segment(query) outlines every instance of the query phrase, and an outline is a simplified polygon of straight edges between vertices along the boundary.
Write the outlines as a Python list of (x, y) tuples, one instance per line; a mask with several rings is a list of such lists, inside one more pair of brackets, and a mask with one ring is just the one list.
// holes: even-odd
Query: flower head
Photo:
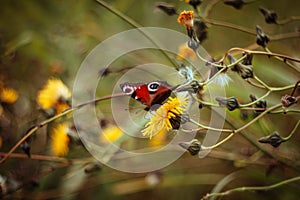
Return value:
[(53, 129), (51, 133), (51, 150), (55, 156), (63, 156), (67, 154), (68, 153), (69, 135), (68, 137), (69, 125), (66, 123), (61, 123), (63, 124), (59, 124), (55, 127)]
[(182, 11), (179, 15), (178, 19), (177, 17), (177, 22), (183, 25), (187, 28), (189, 29), (193, 28), (194, 12), (192, 11)]
[(19, 96), (16, 90), (15, 90), (11, 88), (2, 88), (0, 92), (0, 101), (6, 103), (11, 104), (15, 102), (18, 98)]
[(148, 135), (151, 139), (153, 135), (155, 135), (159, 133), (165, 133), (172, 129), (178, 129), (180, 125), (182, 118), (181, 116), (183, 115), (188, 103), (188, 99), (186, 95), (177, 95), (177, 97), (173, 98), (174, 97), (169, 97), (166, 103), (165, 103), (155, 111), (154, 115), (151, 118), (149, 122), (145, 125), (145, 129), (143, 131), (142, 129), (143, 136)]
[(45, 110), (53, 108), (56, 109), (56, 113), (60, 113), (61, 112), (65, 109), (69, 107), (68, 101), (71, 97), (71, 93), (68, 88), (62, 81), (58, 79), (52, 78), (53, 79), (49, 79), (47, 83), (42, 90), (39, 91), (37, 99), (37, 103), (41, 106), (41, 108)]
[(102, 134), (100, 134), (99, 140), (104, 143), (111, 142), (113, 142), (120, 138), (123, 134), (123, 132), (119, 127), (115, 126), (111, 126), (104, 128), (102, 132)]

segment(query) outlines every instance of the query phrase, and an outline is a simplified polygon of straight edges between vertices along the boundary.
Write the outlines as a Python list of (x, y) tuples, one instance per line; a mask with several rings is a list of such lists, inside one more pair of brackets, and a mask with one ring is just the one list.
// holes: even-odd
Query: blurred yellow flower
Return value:
[(181, 45), (180, 46), (178, 50), (177, 59), (179, 60), (183, 60), (189, 58), (192, 60), (196, 60), (197, 58), (196, 53), (189, 47), (188, 47), (187, 43), (185, 43)]
[(163, 146), (166, 142), (167, 137), (167, 133), (168, 133), (166, 129), (161, 129), (161, 131), (157, 133), (153, 136), (151, 140), (149, 140), (150, 144), (150, 146), (155, 147)]
[(59, 156), (65, 156), (68, 152), (69, 137), (67, 133), (68, 133), (69, 127), (68, 123), (61, 123), (63, 124), (59, 124), (55, 127), (53, 129), (51, 133), (51, 150), (54, 155)]
[(10, 104), (14, 103), (18, 98), (19, 96), (17, 91), (11, 88), (2, 88), (0, 92), (0, 98), (1, 102), (7, 103)]
[(177, 19), (177, 22), (185, 26), (186, 28), (191, 29), (193, 27), (194, 13), (193, 11), (182, 11), (179, 15)]
[(104, 143), (113, 142), (120, 138), (123, 134), (123, 132), (119, 127), (115, 126), (110, 126), (108, 127), (107, 127), (102, 130), (102, 134), (100, 134), (99, 140)]
[(145, 125), (145, 129), (141, 130), (144, 136), (148, 135), (151, 140), (152, 136), (161, 133), (165, 133), (172, 129), (178, 129), (181, 121), (181, 116), (186, 108), (187, 107), (188, 99), (186, 95), (177, 95), (177, 97), (173, 98), (174, 97), (169, 97), (166, 103), (165, 103), (155, 111), (154, 115), (151, 118), (149, 122)]
[(71, 93), (67, 86), (60, 80), (58, 79), (53, 78), (48, 80), (47, 84), (45, 85), (43, 89), (38, 92), (37, 101), (41, 108), (45, 110), (52, 108), (56, 108), (56, 113), (60, 113), (61, 112), (65, 109), (69, 107), (68, 101), (71, 97)]

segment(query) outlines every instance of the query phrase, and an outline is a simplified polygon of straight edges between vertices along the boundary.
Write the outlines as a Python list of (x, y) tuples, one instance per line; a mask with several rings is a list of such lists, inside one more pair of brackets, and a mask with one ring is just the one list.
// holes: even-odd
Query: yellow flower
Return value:
[(180, 46), (178, 50), (178, 52), (177, 59), (179, 60), (183, 60), (189, 58), (192, 60), (196, 60), (197, 58), (196, 53), (189, 47), (188, 47), (187, 43), (185, 43), (181, 45)]
[(104, 143), (113, 142), (120, 138), (123, 134), (123, 132), (119, 127), (115, 126), (110, 126), (108, 127), (103, 129), (102, 134), (100, 134), (99, 140)]
[(18, 98), (19, 96), (16, 90), (15, 90), (11, 88), (3, 88), (0, 92), (0, 100), (3, 102), (10, 104), (14, 103)]
[(51, 108), (55, 108), (56, 109), (56, 113), (60, 113), (61, 112), (65, 109), (69, 107), (68, 103), (67, 102), (70, 98), (71, 97), (71, 93), (67, 87), (61, 80), (52, 78), (53, 79), (49, 79), (47, 83), (42, 90), (39, 91), (37, 99), (37, 103), (39, 104), (42, 109), (46, 110)]
[(193, 26), (194, 12), (192, 11), (182, 11), (179, 15), (177, 19), (177, 22), (185, 26), (186, 28), (191, 29)]
[(68, 124), (66, 123), (61, 123), (63, 124), (59, 124), (55, 127), (53, 129), (51, 133), (51, 149), (53, 154), (57, 156), (63, 156), (67, 154), (68, 152), (69, 136), (67, 135), (69, 128)]
[(178, 125), (180, 125), (181, 120), (181, 116), (186, 108), (187, 107), (188, 99), (186, 95), (178, 95), (177, 97), (173, 98), (174, 97), (169, 97), (166, 103), (165, 103), (155, 111), (154, 115), (151, 118), (149, 122), (145, 125), (145, 129), (141, 130), (144, 136), (148, 135), (151, 140), (152, 136), (161, 133), (165, 133), (172, 129), (178, 129)]

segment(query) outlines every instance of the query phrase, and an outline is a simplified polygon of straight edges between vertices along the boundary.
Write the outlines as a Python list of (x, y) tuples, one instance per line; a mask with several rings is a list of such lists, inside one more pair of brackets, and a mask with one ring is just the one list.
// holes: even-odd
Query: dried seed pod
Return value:
[(192, 6), (193, 6), (194, 9), (198, 9), (197, 8), (202, 2), (202, 0), (186, 0), (186, 2)]
[(239, 108), (239, 104), (236, 98), (237, 97), (222, 98), (224, 97), (216, 97), (216, 101), (218, 101), (219, 105), (222, 106), (226, 106), (229, 111), (232, 111), (236, 109), (237, 108)]
[[(260, 113), (266, 110), (267, 106), (267, 102), (264, 100), (260, 100), (253, 105), (254, 108), (258, 108), (262, 110), (256, 110), (255, 113)], [(255, 95), (251, 94), (250, 93), (250, 98), (252, 102), (256, 101), (257, 99), (257, 97)]]
[(260, 26), (257, 25), (256, 28), (257, 35), (256, 42), (257, 44), (263, 47), (267, 47), (266, 46), (269, 41), (269, 38), (263, 31)]
[[(238, 72), (243, 79), (252, 78), (254, 77), (253, 70), (253, 66), (251, 65), (247, 65), (240, 63), (238, 63), (233, 66), (232, 71), (234, 71)], [(228, 54), (228, 58), (230, 62), (231, 63), (235, 63), (236, 61), (232, 55), (230, 54)], [(247, 63), (251, 63), (251, 60), (246, 60), (248, 61), (244, 61)], [(247, 59), (252, 59), (250, 58), (249, 58)]]
[(193, 156), (198, 154), (201, 150), (201, 143), (198, 141), (200, 140), (194, 139), (189, 142), (183, 142), (179, 143), (180, 146), (185, 149)]
[(286, 95), (282, 97), (281, 100), (282, 105), (287, 108), (288, 107), (296, 103), (297, 103), (297, 98), (293, 96), (287, 95)]
[(177, 12), (175, 6), (171, 4), (169, 4), (165, 2), (157, 2), (156, 5), (157, 9), (158, 8), (167, 14), (167, 15), (171, 16), (177, 14)]
[(282, 142), (286, 142), (285, 141), (280, 135), (278, 132), (274, 132), (269, 135), (265, 137), (260, 138), (259, 141), (261, 143), (266, 143), (271, 145), (276, 148), (279, 147)]
[(224, 4), (232, 6), (237, 9), (241, 9), (244, 4), (245, 4), (244, 0), (224, 0), (224, 2), (223, 0)]
[(259, 10), (264, 16), (265, 20), (266, 23), (271, 24), (277, 24), (277, 17), (278, 17), (276, 13), (274, 11), (266, 9), (262, 7), (260, 7)]

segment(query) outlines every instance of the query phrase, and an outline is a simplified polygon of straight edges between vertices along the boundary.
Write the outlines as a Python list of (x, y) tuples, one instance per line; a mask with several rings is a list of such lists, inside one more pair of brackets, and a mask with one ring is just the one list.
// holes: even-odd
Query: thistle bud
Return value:
[(195, 51), (196, 51), (200, 44), (200, 42), (195, 39), (193, 38), (195, 37), (189, 37), (188, 41), (187, 45), (188, 43), (188, 47)]
[(84, 170), (85, 173), (88, 174), (94, 172), (99, 171), (103, 168), (102, 167), (100, 163), (92, 163), (88, 165), (87, 165)]
[(198, 7), (202, 2), (202, 0), (186, 0), (186, 2), (192, 6), (193, 6), (194, 9), (197, 9), (197, 5)]
[(245, 56), (245, 55), (247, 56), (243, 59), (242, 64), (247, 65), (252, 65), (253, 54), (243, 52), (242, 55)]
[(216, 97), (216, 101), (218, 101), (219, 105), (222, 106), (226, 106), (229, 111), (232, 111), (236, 109), (237, 108), (239, 108), (239, 104), (236, 98), (234, 97), (225, 98), (221, 97)]
[(171, 16), (177, 14), (175, 6), (171, 4), (169, 4), (165, 2), (158, 2), (157, 4), (156, 2), (156, 7), (158, 8), (167, 14), (167, 15)]
[(20, 145), (20, 146), (25, 153), (26, 153), (29, 158), (31, 157), (30, 150), (31, 149), (30, 144), (26, 141), (24, 142)]
[(267, 47), (266, 46), (269, 41), (269, 39), (267, 35), (265, 35), (265, 34), (262, 30), (260, 26), (257, 25), (256, 28), (257, 35), (256, 42), (257, 44), (263, 47)]
[(287, 108), (288, 107), (296, 103), (297, 103), (297, 98), (293, 96), (287, 95), (286, 95), (282, 97), (281, 100), (282, 105)]
[[(263, 110), (256, 110), (255, 113), (260, 113), (266, 110), (267, 104), (268, 103), (264, 100), (260, 100), (254, 104), (253, 107), (256, 108), (260, 108)], [(252, 102), (256, 101), (257, 99), (255, 95), (251, 94), (250, 93), (250, 98)]]
[(285, 140), (281, 137), (279, 133), (275, 132), (274, 132), (269, 135), (265, 137), (260, 138), (259, 141), (261, 143), (266, 143), (271, 145), (276, 148), (279, 147), (282, 142), (285, 142)]
[(201, 143), (198, 141), (200, 140), (194, 139), (189, 142), (183, 142), (179, 143), (180, 146), (185, 149), (193, 156), (198, 154), (201, 150)]
[(277, 15), (274, 11), (266, 9), (262, 7), (260, 7), (259, 10), (264, 16), (265, 20), (266, 23), (271, 24), (277, 24)]
[(237, 9), (241, 9), (244, 4), (245, 4), (244, 0), (224, 0), (224, 4), (232, 6)]
[(194, 93), (197, 93), (203, 90), (203, 86), (199, 84), (199, 82), (195, 80), (193, 80), (191, 84), (191, 86), (193, 90)]
[[(243, 79), (252, 78), (254, 77), (253, 70), (253, 69), (252, 65), (246, 65), (241, 63), (237, 63), (237, 64), (233, 66), (232, 71), (234, 71), (238, 72)], [(228, 58), (230, 62), (231, 63), (235, 63), (236, 61), (232, 55), (230, 54), (228, 54)], [(248, 59), (252, 59), (253, 58), (248, 58), (247, 62), (246, 60), (245, 62), (247, 63), (251, 63), (251, 60)]]

